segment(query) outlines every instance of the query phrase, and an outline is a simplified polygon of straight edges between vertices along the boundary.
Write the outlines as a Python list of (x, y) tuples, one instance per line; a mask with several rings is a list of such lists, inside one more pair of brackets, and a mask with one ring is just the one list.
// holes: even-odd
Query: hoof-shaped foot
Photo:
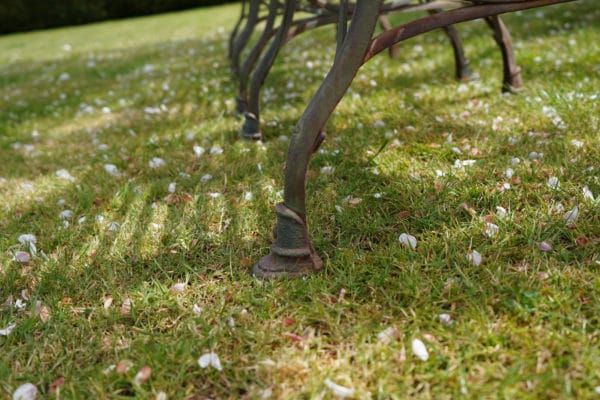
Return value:
[(248, 140), (262, 140), (262, 135), (260, 130), (259, 123), (255, 115), (247, 111), (244, 115), (245, 120), (240, 133), (240, 138)]
[(252, 269), (252, 275), (264, 279), (290, 278), (301, 277), (317, 273), (323, 268), (323, 262), (314, 249), (310, 239), (305, 221), (296, 213), (282, 203), (276, 205), (277, 223), (275, 230), (275, 241), (271, 246), (271, 253), (261, 259)]

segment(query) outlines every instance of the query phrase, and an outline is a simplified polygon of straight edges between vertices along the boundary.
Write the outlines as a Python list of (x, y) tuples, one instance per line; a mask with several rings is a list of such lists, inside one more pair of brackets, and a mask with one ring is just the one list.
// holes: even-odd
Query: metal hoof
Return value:
[(260, 130), (259, 123), (255, 115), (251, 113), (247, 112), (244, 115), (245, 120), (240, 133), (240, 138), (248, 140), (262, 140), (262, 135)]
[(464, 65), (460, 70), (457, 77), (459, 81), (464, 82), (468, 82), (478, 80), (480, 79), (480, 75), (472, 70), (469, 65)]
[(271, 253), (264, 257), (253, 267), (252, 274), (257, 277), (265, 279), (288, 278), (299, 277), (317, 273), (323, 268), (323, 261), (316, 253), (313, 247), (308, 233), (306, 224), (300, 216), (282, 203), (276, 206), (277, 221), (275, 242), (271, 246)]

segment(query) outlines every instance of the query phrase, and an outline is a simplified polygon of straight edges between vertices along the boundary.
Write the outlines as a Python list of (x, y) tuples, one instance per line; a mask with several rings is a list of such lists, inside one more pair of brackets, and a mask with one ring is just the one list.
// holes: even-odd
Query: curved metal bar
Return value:
[(505, 92), (519, 91), (522, 86), (521, 70), (519, 66), (517, 65), (515, 55), (512, 46), (512, 41), (509, 33), (502, 20), (497, 16), (486, 17), (486, 22), (494, 32), (494, 38), (501, 51), (503, 63), (503, 83), (502, 90)]
[(505, 13), (572, 1), (576, 0), (484, 0), (491, 4), (480, 2), (475, 5), (467, 6), (463, 7), (415, 20), (397, 27), (390, 31), (385, 32), (373, 39), (365, 56), (363, 62), (364, 63), (393, 44), (432, 30), (466, 21), (493, 16)]
[(234, 41), (231, 50), (231, 70), (233, 75), (237, 78), (239, 74), (240, 58), (240, 54), (248, 42), (259, 20), (260, 4), (260, 0), (249, 0), (249, 6), (248, 13), (246, 17), (246, 24)]
[(241, 114), (247, 111), (247, 90), (249, 77), (259, 58), (261, 53), (275, 32), (274, 27), (275, 21), (278, 14), (278, 0), (270, 0), (269, 9), (269, 13), (267, 17), (266, 24), (259, 39), (255, 44), (243, 63), (238, 76), (239, 82), (238, 87), (237, 108), (237, 112)]
[(260, 139), (261, 135), (259, 123), (260, 119), (259, 112), (259, 106), (260, 90), (274, 62), (277, 55), (287, 36), (287, 32), (292, 22), (297, 0), (285, 0), (284, 13), (280, 28), (276, 36), (268, 50), (260, 60), (252, 76), (249, 93), (247, 110), (245, 114), (245, 121), (241, 133), (242, 137), (248, 139)]
[(288, 150), (285, 175), (284, 203), (277, 206), (277, 214), (276, 237), (270, 254), (262, 258), (253, 268), (253, 275), (264, 278), (287, 277), (317, 273), (323, 266), (312, 245), (306, 222), (305, 181), (309, 160), (316, 143), (320, 140), (320, 134), (327, 120), (347, 90), (361, 65), (378, 19), (381, 0), (358, 0), (346, 38), (340, 49), (338, 56), (325, 79), (311, 100), (297, 125)]
[(240, 16), (232, 31), (230, 35), (229, 41), (228, 52), (228, 57), (231, 61), (232, 58), (233, 50), (234, 43), (237, 37), (239, 30), (240, 27), (243, 21), (246, 17), (246, 10), (247, 0), (242, 0), (242, 9), (240, 15)]

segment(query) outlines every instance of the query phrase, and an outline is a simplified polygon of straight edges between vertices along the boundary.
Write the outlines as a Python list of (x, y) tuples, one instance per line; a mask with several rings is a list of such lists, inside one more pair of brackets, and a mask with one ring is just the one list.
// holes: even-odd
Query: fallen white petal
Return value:
[(171, 182), (168, 187), (168, 192), (170, 193), (174, 193), (176, 189), (176, 182)]
[(499, 231), (499, 227), (496, 225), (492, 223), (486, 223), (486, 227), (484, 233), (486, 236), (491, 238), (495, 236)]
[(59, 169), (61, 170), (56, 171), (56, 176), (60, 178), (74, 183), (75, 179), (68, 171), (64, 169)]
[(13, 400), (31, 400), (35, 399), (38, 390), (36, 386), (31, 383), (25, 383), (18, 387), (13, 394)]
[(472, 250), (467, 253), (467, 259), (470, 263), (471, 265), (476, 267), (480, 265), (482, 261), (482, 257), (480, 253), (475, 250)]
[(202, 355), (198, 360), (198, 363), (201, 368), (208, 368), (206, 367), (211, 366), (219, 371), (223, 370), (222, 369), (218, 355), (213, 352), (209, 353), (207, 353)]
[(556, 190), (560, 188), (560, 182), (558, 178), (553, 176), (549, 178), (547, 182), (547, 186), (551, 189)]
[(116, 166), (112, 164), (105, 164), (104, 166), (104, 170), (110, 175), (116, 177), (117, 177), (121, 175), (117, 167), (118, 166)]
[(197, 304), (194, 304), (192, 309), (193, 313), (198, 314), (202, 313), (203, 311), (203, 307)]
[(167, 164), (166, 163), (162, 158), (157, 157), (153, 157), (148, 163), (149, 167), (155, 169), (159, 168)]
[(202, 183), (206, 182), (211, 179), (212, 179), (212, 175), (208, 174), (203, 175), (200, 179), (200, 180)]
[(575, 223), (577, 219), (579, 211), (579, 209), (576, 205), (574, 208), (569, 211), (566, 212), (564, 216), (565, 223), (568, 225), (571, 225)]
[(429, 354), (425, 345), (420, 339), (413, 339), (412, 344), (412, 350), (415, 355), (420, 359), (423, 361), (427, 361), (429, 357)]
[(544, 252), (550, 251), (552, 250), (552, 246), (548, 242), (544, 241), (540, 243), (539, 247), (541, 251), (546, 251)]
[(583, 194), (584, 200), (587, 200), (594, 201), (594, 196), (590, 189), (586, 186), (583, 189)]
[(223, 153), (223, 149), (218, 146), (212, 146), (209, 152), (212, 155), (219, 155)]
[(439, 314), (438, 317), (441, 323), (448, 326), (452, 324), (452, 320), (450, 315), (446, 313), (441, 313), (443, 314)]
[(342, 398), (352, 397), (354, 394), (355, 390), (351, 388), (349, 388), (339, 385), (335, 383), (329, 379), (325, 379), (324, 384), (332, 391), (335, 396)]
[(410, 247), (412, 250), (416, 249), (417, 243), (417, 239), (413, 236), (406, 233), (402, 233), (399, 237), (399, 241), (403, 244)]
[(172, 291), (175, 292), (182, 292), (185, 290), (186, 284), (184, 283), (175, 283), (171, 288)]
[(13, 330), (16, 326), (16, 324), (9, 324), (6, 328), (2, 329), (0, 329), (0, 336), (8, 336)]
[(330, 175), (334, 173), (335, 169), (334, 167), (330, 166), (323, 166), (320, 171), (322, 175)]
[(73, 211), (69, 210), (63, 210), (59, 215), (60, 218), (63, 219), (71, 219), (73, 216)]
[(400, 337), (401, 333), (400, 331), (393, 327), (389, 327), (384, 330), (377, 335), (379, 343), (387, 344), (391, 342), (397, 338)]
[(507, 215), (507, 211), (504, 207), (498, 206), (496, 208), (496, 215), (497, 215), (499, 219), (504, 219)]
[(193, 148), (194, 154), (195, 152), (196, 157), (199, 157), (204, 154), (206, 150), (202, 147), (197, 145), (194, 145)]

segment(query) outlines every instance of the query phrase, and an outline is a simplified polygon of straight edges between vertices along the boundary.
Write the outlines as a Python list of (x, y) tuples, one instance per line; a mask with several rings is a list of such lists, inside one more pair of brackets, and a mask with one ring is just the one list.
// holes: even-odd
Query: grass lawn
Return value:
[[(335, 398), (333, 383), (354, 390), (354, 399), (405, 399), (505, 398), (514, 399), (600, 398), (600, 11), (595, 0), (584, 1), (507, 16), (526, 87), (517, 95), (501, 95), (501, 58), (484, 22), (459, 25), (471, 63), (482, 79), (464, 84), (454, 81), (451, 49), (443, 33), (436, 31), (404, 43), (398, 60), (381, 55), (363, 68), (327, 126), (328, 138), (311, 163), (308, 186), (310, 231), (325, 265), (323, 273), (304, 280), (263, 282), (249, 276), (250, 265), (268, 252), (276, 202), (281, 202), (285, 156), (293, 126), (332, 60), (335, 33), (329, 28), (308, 33), (288, 45), (281, 54), (263, 92), (265, 144), (237, 141), (240, 122), (233, 111), (236, 86), (228, 74), (226, 39), (239, 10), (239, 4), (151, 17), (0, 37), (0, 398), (11, 398), (16, 388), (28, 381), (38, 387), (38, 398), (84, 399)], [(412, 350), (419, 339), (429, 353), (425, 362)], [(416, 237), (416, 249), (399, 242), (402, 232)]]

